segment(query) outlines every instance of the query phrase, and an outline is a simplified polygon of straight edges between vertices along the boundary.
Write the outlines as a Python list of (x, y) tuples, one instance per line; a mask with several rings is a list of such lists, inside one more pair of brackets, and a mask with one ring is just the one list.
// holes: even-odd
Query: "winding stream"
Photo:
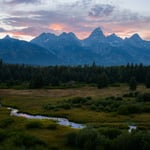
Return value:
[(40, 115), (32, 115), (24, 113), (19, 113), (19, 110), (17, 109), (13, 109), (15, 108), (8, 107), (8, 108), (10, 111), (10, 115), (13, 116), (22, 117), (30, 119), (44, 119), (53, 120), (55, 121), (60, 125), (68, 126), (75, 129), (81, 129), (85, 128), (85, 125), (80, 124), (73, 122), (72, 122), (65, 118), (51, 117), (44, 116)]
[(127, 127), (129, 127), (128, 132), (131, 133), (132, 131), (137, 129), (137, 126), (132, 126), (134, 125), (130, 126)]
[[(24, 113), (20, 113), (18, 109), (10, 108), (12, 107), (8, 107), (6, 108), (10, 110), (10, 115), (12, 116), (23, 117), (29, 119), (45, 119), (52, 120), (56, 121), (59, 125), (67, 126), (75, 129), (82, 129), (86, 127), (85, 125), (69, 121), (68, 119), (64, 118), (54, 117), (50, 117), (39, 115), (32, 115)], [(128, 128), (129, 126), (128, 132), (131, 133), (132, 131), (137, 129), (137, 126), (129, 125)], [(2, 106), (0, 103), (0, 107), (2, 107)]]

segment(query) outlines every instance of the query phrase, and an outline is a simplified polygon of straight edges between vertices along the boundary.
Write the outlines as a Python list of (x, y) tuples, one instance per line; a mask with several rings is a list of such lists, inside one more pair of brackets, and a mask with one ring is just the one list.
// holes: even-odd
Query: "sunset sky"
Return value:
[(89, 0), (0, 0), (0, 38), (2, 38), (8, 34), (12, 37), (27, 40), (29, 40), (43, 32), (48, 32), (55, 33), (57, 36), (63, 32), (74, 32), (78, 38), (82, 39), (88, 36), (95, 28), (100, 27), (103, 31), (105, 35), (110, 35), (108, 34), (115, 33), (121, 37), (128, 37), (135, 33), (139, 33), (142, 38), (150, 41), (150, 0)]

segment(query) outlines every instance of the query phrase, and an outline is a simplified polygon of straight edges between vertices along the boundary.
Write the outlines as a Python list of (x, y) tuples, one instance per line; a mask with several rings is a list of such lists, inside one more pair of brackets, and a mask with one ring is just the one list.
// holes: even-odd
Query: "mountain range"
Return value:
[(73, 32), (68, 33), (64, 32), (58, 36), (54, 34), (50, 33), (43, 33), (33, 39), (29, 42), (11, 38), (7, 35), (4, 39), (0, 39), (0, 57), (4, 62), (9, 63), (19, 63), (37, 65), (78, 65), (91, 64), (94, 62), (99, 65), (107, 66), (118, 65), (123, 65), (129, 63), (138, 63), (136, 64), (142, 63), (145, 65), (150, 65), (150, 41), (146, 41), (141, 38), (137, 33), (128, 38), (123, 39), (114, 34), (108, 35), (110, 36), (105, 36), (101, 28), (97, 28), (85, 39), (79, 40)]

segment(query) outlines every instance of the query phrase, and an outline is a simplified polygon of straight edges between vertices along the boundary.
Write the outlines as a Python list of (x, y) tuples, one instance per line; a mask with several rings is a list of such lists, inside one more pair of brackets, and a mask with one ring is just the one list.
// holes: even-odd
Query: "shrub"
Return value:
[(57, 129), (58, 125), (56, 123), (52, 123), (50, 124), (45, 128), (49, 129), (53, 129), (51, 130)]
[(46, 144), (41, 140), (34, 136), (29, 135), (24, 133), (14, 133), (13, 138), (13, 144), (14, 142), (15, 146), (20, 147), (24, 147), (26, 149), (30, 148), (33, 147), (31, 148), (38, 146), (46, 146)]
[(150, 102), (150, 93), (143, 93), (145, 94), (140, 94), (137, 98), (136, 100), (139, 102)]
[(113, 100), (115, 99), (115, 96), (109, 96), (111, 97), (107, 97), (106, 99)]
[(94, 104), (93, 103), (90, 107), (91, 110), (96, 110), (97, 108), (98, 107)]
[(15, 122), (13, 118), (9, 117), (9, 118), (4, 119), (0, 121), (1, 123), (0, 124), (0, 128), (6, 128), (13, 124)]
[(101, 129), (98, 131), (106, 137), (110, 139), (113, 139), (117, 137), (121, 134), (121, 130), (114, 128), (108, 128), (104, 129)]
[(76, 139), (76, 143), (77, 147), (81, 148), (82, 149), (88, 150), (92, 150), (96, 149), (97, 141), (98, 134), (97, 133), (94, 129), (85, 129), (81, 130), (78, 134)]
[(71, 99), (70, 102), (74, 104), (78, 104), (78, 103), (82, 104), (86, 103), (89, 99), (81, 97), (75, 97)]
[(97, 132), (98, 131), (92, 128), (88, 128), (86, 129), (81, 130), (77, 133), (69, 133), (67, 136), (67, 144), (72, 147), (75, 148), (85, 150), (99, 150), (103, 149), (103, 150), (107, 149), (108, 150), (108, 148), (110, 145), (107, 139), (102, 135)]
[(8, 132), (6, 131), (0, 131), (0, 142), (4, 141), (8, 136)]
[(93, 98), (89, 96), (87, 97), (86, 98), (86, 99), (91, 100)]
[(142, 112), (150, 113), (150, 105), (146, 105), (142, 107)]
[(118, 114), (123, 115), (127, 115), (137, 113), (141, 113), (142, 109), (142, 107), (140, 105), (136, 104), (129, 104), (125, 105), (121, 105), (118, 109)]
[(42, 107), (46, 110), (52, 110), (56, 108), (56, 106), (54, 105), (48, 104)]
[(119, 101), (124, 99), (121, 97), (116, 97), (115, 100)]
[(114, 142), (114, 149), (117, 150), (134, 150), (132, 149), (139, 150), (149, 150), (150, 148), (150, 135), (149, 133), (139, 132), (134, 132), (136, 133), (128, 134), (130, 133), (123, 134), (117, 137)]
[(56, 145), (51, 145), (50, 148), (50, 150), (59, 150), (58, 146)]
[(68, 134), (67, 133), (66, 142), (67, 144), (74, 147), (75, 145), (76, 147), (76, 142), (77, 134), (78, 133), (72, 132)]
[(44, 126), (43, 125), (41, 122), (35, 121), (33, 121), (31, 122), (27, 124), (26, 123), (26, 128), (29, 129), (40, 129)]
[(59, 105), (60, 108), (67, 109), (71, 109), (71, 105), (66, 103), (62, 103), (64, 104)]
[(130, 92), (123, 95), (123, 97), (137, 97), (139, 93), (140, 92), (135, 91), (137, 92)]
[(74, 104), (73, 106), (77, 108), (81, 108), (82, 106), (82, 104)]

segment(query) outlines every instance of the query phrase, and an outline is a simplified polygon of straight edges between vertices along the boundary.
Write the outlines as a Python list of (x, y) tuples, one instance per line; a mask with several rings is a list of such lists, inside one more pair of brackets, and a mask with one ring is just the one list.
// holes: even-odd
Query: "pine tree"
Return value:
[(129, 89), (135, 91), (137, 87), (137, 83), (135, 77), (131, 77), (130, 81), (129, 82)]
[(31, 81), (30, 80), (30, 84), (29, 87), (32, 88), (37, 88), (35, 89), (41, 88), (45, 85), (44, 84), (43, 80), (42, 75), (35, 75), (37, 76), (33, 77)]
[(145, 83), (146, 88), (150, 88), (150, 72), (148, 72), (146, 76)]
[(103, 88), (108, 86), (108, 77), (104, 71), (100, 76), (99, 75), (97, 87), (99, 88)]

